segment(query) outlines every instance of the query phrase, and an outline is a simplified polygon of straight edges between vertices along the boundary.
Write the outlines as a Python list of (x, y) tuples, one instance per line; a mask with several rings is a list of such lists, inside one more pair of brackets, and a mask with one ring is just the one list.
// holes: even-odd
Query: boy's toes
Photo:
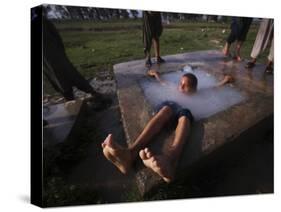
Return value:
[(145, 148), (144, 151), (146, 153), (150, 150), (147, 148)]
[(146, 154), (144, 150), (140, 150), (139, 155), (142, 160), (144, 160), (148, 159), (146, 156)]
[(144, 150), (147, 158), (151, 158), (153, 155), (151, 151), (147, 148), (144, 149)]

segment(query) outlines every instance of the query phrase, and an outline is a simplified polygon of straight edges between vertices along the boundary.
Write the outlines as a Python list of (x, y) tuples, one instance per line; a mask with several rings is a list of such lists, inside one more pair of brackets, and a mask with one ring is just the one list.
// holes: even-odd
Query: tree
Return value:
[(138, 17), (138, 11), (136, 10), (130, 10), (131, 13), (134, 19), (137, 19)]

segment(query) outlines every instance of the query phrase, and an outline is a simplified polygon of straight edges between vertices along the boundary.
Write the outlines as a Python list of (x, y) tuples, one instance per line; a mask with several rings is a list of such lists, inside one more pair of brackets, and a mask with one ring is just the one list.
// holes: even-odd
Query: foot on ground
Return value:
[(147, 59), (145, 63), (145, 66), (149, 68), (150, 66), (151, 68), (152, 64), (151, 59)]
[(226, 57), (230, 55), (229, 48), (228, 50), (225, 46), (222, 51), (223, 55), (226, 56)]
[(236, 62), (241, 62), (242, 60), (241, 56), (236, 55), (236, 56), (233, 57), (233, 60), (238, 61)]
[(269, 74), (273, 74), (273, 66), (271, 65), (267, 65), (265, 71), (265, 73)]
[(157, 64), (165, 63), (166, 62), (163, 58), (159, 57), (158, 56), (156, 60)]
[(114, 142), (111, 134), (110, 133), (101, 145), (103, 149), (103, 153), (105, 157), (119, 169), (123, 174), (127, 174), (131, 166), (132, 161), (132, 157), (130, 151), (127, 149), (121, 147), (121, 146)]
[(249, 62), (245, 65), (245, 68), (249, 68), (249, 69), (254, 67), (255, 65), (255, 63), (251, 61)]
[(151, 169), (161, 177), (164, 181), (168, 183), (172, 181), (174, 177), (174, 174), (175, 168), (172, 166), (171, 161), (167, 156), (161, 155), (153, 155), (149, 149), (148, 148), (144, 148), (146, 149), (140, 151), (139, 154), (140, 158), (142, 159), (145, 166)]

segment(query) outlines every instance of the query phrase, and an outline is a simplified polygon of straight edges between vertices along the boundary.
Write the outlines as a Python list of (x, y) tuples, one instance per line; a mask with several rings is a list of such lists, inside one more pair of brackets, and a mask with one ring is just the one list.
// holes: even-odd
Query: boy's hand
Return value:
[(225, 84), (226, 83), (232, 83), (236, 80), (233, 79), (235, 78), (230, 75), (225, 75), (223, 80)]
[(147, 73), (148, 75), (154, 77), (158, 76), (158, 72), (152, 69), (150, 69)]
[(230, 75), (225, 75), (222, 81), (219, 82), (216, 86), (216, 87), (220, 87), (228, 83), (233, 83), (235, 81), (234, 77), (233, 77)]
[(159, 72), (155, 71), (157, 70), (149, 69), (151, 70), (147, 71), (147, 75), (152, 77), (156, 77), (154, 78), (158, 81), (163, 85), (166, 85), (166, 82), (161, 79)]

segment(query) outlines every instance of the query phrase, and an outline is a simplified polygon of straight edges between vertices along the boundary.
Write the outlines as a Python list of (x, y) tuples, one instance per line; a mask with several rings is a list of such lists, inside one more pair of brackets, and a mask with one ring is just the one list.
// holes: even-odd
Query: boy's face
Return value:
[(181, 77), (178, 88), (179, 91), (183, 93), (188, 94), (193, 92), (193, 90), (191, 86), (190, 79), (188, 77), (182, 76), (184, 77)]

